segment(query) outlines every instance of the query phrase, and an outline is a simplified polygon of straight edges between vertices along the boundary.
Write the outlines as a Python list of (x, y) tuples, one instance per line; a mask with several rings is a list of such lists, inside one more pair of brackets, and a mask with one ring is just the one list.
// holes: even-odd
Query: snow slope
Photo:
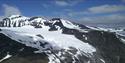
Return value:
[[(33, 45), (29, 43), (28, 44), (26, 43), (25, 42), (30, 42), (38, 40), (42, 41), (44, 40), (48, 42), (54, 46), (57, 46), (64, 49), (70, 47), (74, 47), (78, 49), (82, 50), (87, 53), (91, 53), (96, 51), (96, 49), (92, 47), (92, 46), (87, 43), (85, 43), (79, 40), (72, 35), (63, 34), (60, 32), (62, 32), (61, 30), (57, 31), (52, 31), (52, 32), (47, 30), (50, 28), (46, 26), (45, 27), (38, 29), (33, 28), (35, 27), (29, 26), (22, 26), (24, 27), (20, 27), (20, 30), (17, 26), (17, 28), (3, 28), (3, 32), (1, 33), (8, 34), (6, 35), (11, 36), (11, 38), (17, 41), (20, 41), (17, 39), (23, 40), (21, 41), (25, 41), (21, 43), (24, 43), (28, 45), (26, 46), (30, 46), (32, 47)], [(39, 34), (45, 38), (43, 39), (36, 36), (37, 35), (38, 35)], [(29, 37), (28, 36), (34, 37), (33, 38), (33, 39)], [(34, 46), (35, 48), (35, 45)]]
[[(65, 51), (70, 50), (71, 46), (72, 47), (77, 49), (79, 53), (78, 54), (77, 52), (75, 57), (80, 56), (78, 55), (82, 55), (83, 54), (79, 52), (81, 51), (86, 53), (86, 54), (90, 53), (89, 54), (93, 55), (93, 52), (96, 52), (96, 49), (94, 47), (87, 43), (83, 42), (75, 37), (74, 35), (62, 34), (62, 30), (61, 29), (57, 31), (49, 31), (47, 30), (51, 27), (45, 26), (44, 26), (41, 28), (34, 28), (33, 26), (27, 25), (26, 26), (18, 27), (9, 28), (7, 27), (1, 27), (2, 31), (0, 31), (0, 33), (2, 33), (14, 40), (20, 43), (24, 44), (29, 47), (37, 48), (38, 50), (39, 51), (34, 51), (34, 53), (48, 52), (49, 53), (48, 49), (57, 50), (65, 49)], [(58, 58), (55, 59), (55, 55), (51, 54), (48, 54), (50, 62), (49, 60), (49, 63), (57, 63), (55, 62), (61, 63)], [(58, 51), (57, 56), (60, 56), (60, 52), (59, 53)], [(38, 35), (42, 36), (43, 37), (39, 37)], [(64, 57), (61, 58), (63, 59), (66, 57), (62, 58)], [(51, 60), (55, 60), (56, 61), (53, 61)], [(76, 60), (73, 61), (76, 62)], [(41, 45), (42, 43), (42, 47)], [(43, 46), (44, 44), (44, 48)]]

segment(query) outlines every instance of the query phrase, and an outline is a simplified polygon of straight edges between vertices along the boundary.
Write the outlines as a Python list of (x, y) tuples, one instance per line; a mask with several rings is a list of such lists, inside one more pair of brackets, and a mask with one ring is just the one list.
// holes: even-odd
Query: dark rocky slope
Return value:
[(14, 56), (12, 57), (11, 58), (4, 61), (1, 63), (48, 63), (48, 59), (46, 54), (44, 53), (39, 54), (35, 54), (34, 51), (38, 50), (37, 49), (25, 46), (24, 44), (18, 43), (18, 42), (13, 40), (1, 33), (0, 34), (0, 59), (1, 59), (7, 55), (8, 54)]

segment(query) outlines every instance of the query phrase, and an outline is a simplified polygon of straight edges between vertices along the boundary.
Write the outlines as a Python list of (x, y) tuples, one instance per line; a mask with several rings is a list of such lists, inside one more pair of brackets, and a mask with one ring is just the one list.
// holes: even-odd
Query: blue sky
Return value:
[(47, 18), (59, 17), (62, 18), (83, 23), (125, 23), (125, 0), (0, 0), (0, 18), (1, 18), (14, 14), (20, 14), (26, 16), (43, 16)]

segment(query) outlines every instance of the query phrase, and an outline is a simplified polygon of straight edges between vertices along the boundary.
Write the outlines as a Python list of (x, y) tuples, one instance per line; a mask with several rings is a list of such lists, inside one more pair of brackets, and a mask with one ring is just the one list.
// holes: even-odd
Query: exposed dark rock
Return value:
[(45, 38), (41, 35), (40, 34), (36, 35), (36, 36), (40, 37), (44, 39)]
[(76, 25), (77, 25), (82, 29), (91, 29), (89, 28), (84, 25), (79, 23), (71, 22)]
[(122, 30), (125, 31), (125, 29)]
[(125, 53), (124, 55), (125, 51), (125, 44), (122, 43), (119, 38), (117, 38), (115, 33), (100, 31), (96, 31), (92, 30), (94, 31), (90, 31), (87, 36), (88, 36), (88, 43), (89, 43), (94, 46), (97, 50), (98, 53), (99, 51), (99, 54), (103, 57), (106, 62), (107, 63), (125, 63), (124, 59), (125, 61)]
[(54, 26), (50, 26), (49, 32), (50, 31), (56, 31), (58, 29)]
[(47, 55), (46, 57), (44, 54), (36, 54), (32, 55), (27, 55), (23, 57), (24, 56), (20, 56), (16, 55), (12, 57), (11, 58), (4, 61), (1, 63), (48, 63), (49, 59), (48, 61)]
[(73, 34), (78, 31), (74, 29), (65, 28), (65, 26), (62, 30), (62, 33), (67, 34)]
[(38, 17), (33, 17), (28, 20), (31, 21), (37, 18), (40, 18)]
[(58, 26), (62, 28), (64, 27), (64, 26), (61, 21), (61, 18), (54, 18), (51, 20), (49, 21), (55, 21), (56, 19), (56, 22), (50, 26), (55, 26), (53, 27)]
[(42, 28), (42, 26), (38, 25), (36, 25), (35, 28)]
[(51, 25), (52, 24), (46, 21), (45, 23), (44, 21), (44, 25), (47, 26)]
[[(7, 55), (8, 54), (13, 55), (11, 56), (15, 56), (10, 59), (7, 59), (9, 60), (2, 62), (5, 63), (17, 63), (17, 61), (21, 61), (19, 63), (23, 62), (26, 63), (24, 62), (30, 63), (32, 61), (32, 63), (36, 63), (38, 59), (39, 62), (40, 60), (41, 59), (41, 61), (43, 60), (42, 59), (47, 57), (48, 56), (44, 53), (39, 54), (39, 55), (34, 53), (34, 51), (37, 51), (38, 49), (33, 48), (25, 46), (25, 45), (13, 40), (1, 33), (0, 34), (0, 59), (1, 59)], [(42, 62), (46, 62), (47, 63), (48, 61), (48, 59), (47, 59), (44, 61)], [(32, 59), (34, 59), (34, 60), (30, 60)], [(37, 57), (42, 57), (40, 58)], [(31, 56), (31, 59), (30, 58)], [(15, 61), (12, 61), (13, 60)]]

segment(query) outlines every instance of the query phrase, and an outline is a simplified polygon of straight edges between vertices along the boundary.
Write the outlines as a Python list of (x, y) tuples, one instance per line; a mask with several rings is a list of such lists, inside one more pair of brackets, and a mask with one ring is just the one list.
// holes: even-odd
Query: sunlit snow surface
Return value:
[[(48, 31), (49, 27), (47, 26), (43, 26), (43, 28), (35, 28), (31, 26), (25, 25), (27, 26), (19, 27), (11, 27), (13, 28), (5, 27), (1, 27), (2, 31), (0, 33), (4, 33), (4, 34), (12, 39), (17, 41), (21, 43), (26, 45), (27, 46), (28, 46), (39, 49), (38, 51), (34, 51), (35, 53), (39, 53), (44, 51), (45, 49), (53, 47), (51, 48), (55, 49), (69, 49), (69, 47), (73, 47), (86, 53), (93, 54), (91, 53), (96, 52), (96, 49), (89, 44), (81, 41), (78, 39), (74, 37), (76, 36), (72, 35), (62, 34), (62, 30), (54, 31)], [(45, 42), (50, 43), (46, 45), (45, 48), (44, 48), (40, 46), (40, 42), (43, 43)], [(49, 55), (49, 58), (50, 62), (48, 63), (52, 63), (52, 58), (54, 58), (53, 55)], [(35, 35), (40, 35), (44, 37), (42, 38), (37, 36)], [(58, 58), (57, 61), (55, 62), (58, 62)], [(36, 44), (33, 43), (36, 42)]]
[[(87, 43), (85, 43), (77, 39), (74, 39), (76, 38), (72, 35), (68, 35), (64, 34), (61, 33), (61, 30), (57, 31), (51, 31), (53, 32), (48, 31), (47, 27), (36, 29), (30, 26), (23, 26), (25, 27), (17, 28), (19, 27), (15, 28), (3, 28), (6, 30), (3, 30), (3, 33), (7, 34), (12, 36), (12, 39), (17, 40), (19, 39), (24, 40), (27, 42), (29, 41), (27, 40), (35, 41), (36, 38), (36, 40), (40, 40), (41, 38), (34, 36), (38, 34), (39, 34), (43, 36), (45, 38), (43, 39), (49, 42), (54, 46), (58, 46), (62, 48), (74, 47), (77, 48), (82, 49), (84, 52), (89, 53), (93, 52), (96, 50), (94, 48)], [(32, 40), (29, 38), (25, 36), (31, 36), (35, 39), (34, 40)], [(11, 30), (12, 32), (9, 31)], [(9, 32), (7, 32), (8, 30)], [(20, 36), (17, 36), (18, 35)]]
[(74, 29), (79, 28), (77, 27), (79, 26), (75, 25), (69, 21), (67, 20), (61, 19), (62, 24), (66, 27), (69, 28)]

